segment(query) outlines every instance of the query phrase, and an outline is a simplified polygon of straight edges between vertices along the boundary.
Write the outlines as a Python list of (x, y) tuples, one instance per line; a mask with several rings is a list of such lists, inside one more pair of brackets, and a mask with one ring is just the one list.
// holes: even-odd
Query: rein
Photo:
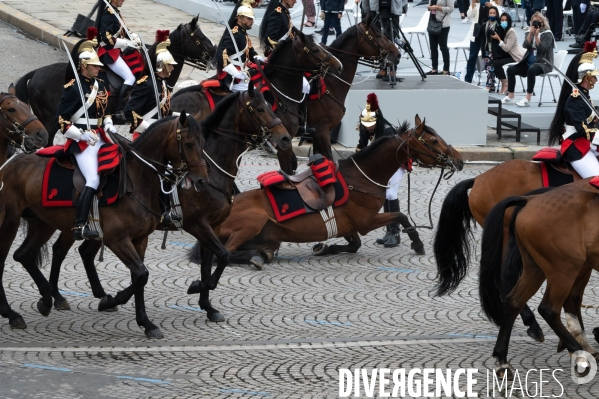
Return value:
[[(169, 50), (173, 56), (178, 58), (183, 59), (184, 64), (188, 65), (201, 70), (209, 71), (210, 67), (210, 61), (212, 57), (209, 53), (209, 50), (204, 47), (199, 39), (195, 37), (195, 32), (191, 32), (190, 35), (191, 40), (195, 41), (195, 45), (200, 48), (202, 52), (199, 58), (193, 58), (185, 54), (175, 52), (169, 48)], [(181, 36), (181, 49), (184, 43), (182, 39), (183, 33), (181, 32), (179, 36)], [(172, 40), (173, 43), (176, 40)], [(211, 40), (209, 39), (206, 37), (207, 40)], [(176, 31), (172, 33), (175, 34)]]
[[(28, 136), (25, 128), (32, 122), (38, 120), (36, 116), (32, 114), (21, 124), (9, 117), (1, 106), (4, 101), (11, 98), (15, 99), (19, 101), (17, 97), (13, 95), (4, 95), (2, 99), (0, 99), (0, 126), (6, 130), (6, 132), (2, 131), (2, 135), (7, 139), (9, 144), (20, 149), (25, 153), (29, 153), (33, 152), (26, 149), (25, 146), (25, 141)], [(15, 135), (21, 137), (21, 143), (17, 142), (10, 137)]]

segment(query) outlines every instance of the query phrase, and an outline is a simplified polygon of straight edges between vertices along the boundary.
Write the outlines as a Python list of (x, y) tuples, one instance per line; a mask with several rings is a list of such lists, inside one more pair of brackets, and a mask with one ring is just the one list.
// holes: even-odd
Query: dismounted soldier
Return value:
[[(396, 134), (396, 128), (385, 119), (379, 107), (378, 99), (375, 93), (371, 93), (367, 96), (366, 107), (362, 112), (360, 116), (359, 133), (359, 142), (355, 151), (360, 151), (369, 145), (370, 142), (384, 136), (390, 136)], [(399, 212), (400, 208), (397, 193), (400, 182), (409, 167), (409, 163), (399, 168), (389, 181), (384, 204), (384, 212)], [(386, 226), (386, 233), (384, 237), (376, 240), (376, 244), (383, 244), (387, 248), (399, 246), (400, 242), (399, 235), (400, 231), (398, 223), (392, 223)]]
[(257, 54), (253, 47), (249, 36), (246, 31), (252, 28), (254, 20), (254, 13), (250, 3), (245, 0), (237, 4), (228, 23), (231, 30), (226, 29), (220, 41), (215, 56), (217, 67), (217, 76), (221, 83), (227, 90), (236, 91), (247, 91), (250, 78), (247, 72), (248, 63), (265, 59)]
[(98, 13), (96, 19), (96, 25), (99, 34), (100, 46), (98, 53), (102, 62), (123, 79), (123, 82), (118, 94), (119, 101), (116, 110), (113, 114), (115, 123), (125, 124), (124, 111), (128, 95), (129, 95), (135, 82), (135, 77), (121, 55), (126, 49), (140, 50), (140, 42), (136, 34), (131, 40), (128, 39), (124, 28), (119, 21), (116, 14), (124, 21), (119, 10), (125, 0), (110, 0), (110, 8), (103, 0), (99, 0)]
[[(597, 148), (599, 144), (599, 137), (596, 133), (597, 114), (592, 103), (589, 91), (594, 88), (599, 72), (593, 61), (597, 56), (596, 46), (595, 42), (586, 42), (583, 52), (574, 57), (567, 70), (566, 74), (576, 85), (577, 89), (573, 89), (568, 83), (564, 81), (555, 115), (550, 128), (550, 145), (561, 141), (561, 151), (562, 159), (570, 163), (576, 172), (583, 178), (594, 176), (599, 176), (599, 163), (596, 157), (598, 155)], [(584, 99), (585, 97), (593, 107), (589, 106)]]
[[(81, 40), (74, 47), (71, 53), (77, 69), (76, 73), (68, 67), (65, 79), (66, 83), (63, 90), (60, 103), (57, 110), (56, 121), (67, 140), (65, 144), (65, 152), (74, 155), (76, 162), (86, 181), (85, 187), (79, 197), (78, 201), (74, 231), (75, 240), (90, 239), (98, 237), (98, 231), (88, 229), (87, 220), (92, 201), (98, 187), (100, 180), (98, 173), (98, 153), (102, 144), (111, 142), (105, 135), (104, 130), (116, 133), (111, 117), (105, 114), (105, 110), (108, 103), (108, 93), (102, 80), (96, 78), (102, 65), (95, 50), (97, 30), (93, 28), (88, 28), (88, 40)], [(75, 77), (77, 72), (83, 93), (81, 93)], [(87, 109), (89, 120), (85, 117), (84, 105)], [(86, 100), (85, 105), (82, 101), (82, 94)]]
[[(125, 115), (131, 126), (134, 140), (158, 119), (158, 106), (156, 102), (156, 94), (158, 93), (161, 115), (165, 117), (170, 115), (170, 100), (172, 88), (166, 84), (166, 80), (172, 72), (173, 66), (177, 64), (168, 49), (170, 43), (168, 30), (158, 30), (156, 34), (156, 42), (148, 51), (152, 65), (146, 65), (143, 76), (135, 83), (132, 93), (125, 110)], [(162, 217), (163, 227), (170, 227), (172, 220), (169, 194), (166, 194), (160, 189), (160, 204), (163, 212)], [(150, 75), (149, 68), (153, 68), (156, 83), (155, 87)], [(170, 183), (163, 182), (164, 190), (168, 192), (172, 189)]]

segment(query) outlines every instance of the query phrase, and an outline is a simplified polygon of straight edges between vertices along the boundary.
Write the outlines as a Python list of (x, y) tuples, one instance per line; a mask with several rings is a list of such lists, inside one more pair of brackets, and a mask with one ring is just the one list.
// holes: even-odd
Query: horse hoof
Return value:
[(201, 282), (200, 280), (196, 280), (192, 282), (187, 291), (187, 294), (196, 294), (201, 292)]
[(313, 255), (318, 256), (326, 255), (328, 247), (329, 246), (322, 243), (317, 243), (319, 244), (315, 244), (312, 248), (312, 251)]
[(411, 249), (413, 249), (417, 255), (425, 255), (425, 253), (424, 244), (421, 242), (415, 243), (417, 242), (412, 242), (411, 247)]
[(259, 251), (259, 253), (266, 263), (271, 263), (271, 262), (274, 257), (274, 252), (270, 249), (266, 248)]
[(50, 314), (51, 310), (51, 306), (52, 305), (48, 306), (44, 303), (42, 299), (40, 299), (37, 304), (37, 308), (40, 314), (41, 314), (46, 317)]
[(502, 365), (496, 368), (495, 370), (498, 377), (498, 379), (503, 379), (505, 374), (506, 376), (507, 374), (507, 380), (510, 381), (514, 379), (514, 374), (510, 366), (506, 364), (507, 365)]
[(259, 270), (263, 270), (264, 263), (264, 259), (260, 256), (253, 256), (250, 260), (249, 262), (257, 269)]
[(115, 307), (105, 309), (104, 312), (108, 313), (111, 312), (117, 312), (118, 310), (118, 305), (114, 306)]
[(103, 312), (101, 311), (106, 311), (115, 307), (116, 306), (111, 306), (109, 302), (114, 298), (110, 295), (105, 295), (107, 296), (102, 297), (98, 305), (98, 311)]
[(9, 321), (9, 325), (14, 329), (26, 329), (27, 327), (27, 325), (24, 320), (21, 316), (18, 317)]
[(68, 302), (65, 298), (58, 298), (60, 299), (55, 299), (54, 304), (55, 309), (60, 311), (65, 310), (71, 310), (70, 304)]
[(535, 326), (537, 327), (529, 327), (527, 330), (527, 335), (533, 339), (538, 342), (544, 342), (544, 335), (542, 331), (539, 326)]
[(599, 327), (595, 327), (597, 328), (594, 328), (592, 332), (594, 336), (597, 343), (599, 343)]
[(209, 312), (207, 313), (207, 317), (210, 322), (224, 322), (225, 320), (224, 316), (218, 311), (216, 310), (217, 311)]
[(155, 328), (153, 329), (146, 329), (145, 332), (146, 337), (150, 339), (160, 339), (164, 338), (164, 336), (160, 330), (161, 329)]

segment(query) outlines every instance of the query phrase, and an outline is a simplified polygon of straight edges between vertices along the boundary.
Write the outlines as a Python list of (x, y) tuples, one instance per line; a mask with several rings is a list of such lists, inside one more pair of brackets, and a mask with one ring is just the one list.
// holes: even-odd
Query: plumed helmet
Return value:
[(173, 65), (177, 64), (172, 55), (168, 50), (168, 47), (171, 43), (169, 39), (169, 30), (156, 30), (156, 43), (155, 58), (156, 56), (155, 71), (160, 72), (163, 70), (164, 66), (168, 64)]
[(96, 39), (98, 32), (97, 28), (93, 27), (88, 27), (87, 36), (87, 40), (84, 41), (79, 45), (77, 50), (80, 68), (85, 68), (89, 65), (97, 65), (101, 66), (103, 65), (100, 61), (99, 57), (95, 49), (98, 44)]
[(575, 83), (580, 83), (585, 76), (599, 76), (599, 71), (593, 61), (598, 55), (596, 47), (596, 42), (586, 42), (584, 46), (584, 53), (581, 57), (579, 62), (578, 71), (578, 81)]
[(370, 93), (367, 97), (366, 104), (366, 108), (362, 112), (360, 118), (360, 123), (366, 127), (371, 127), (377, 123), (377, 116), (379, 108), (378, 99), (375, 93)]
[(255, 2), (251, 0), (242, 0), (241, 5), (238, 7), (237, 12), (237, 16), (246, 16), (246, 17), (254, 19), (254, 12), (252, 7)]

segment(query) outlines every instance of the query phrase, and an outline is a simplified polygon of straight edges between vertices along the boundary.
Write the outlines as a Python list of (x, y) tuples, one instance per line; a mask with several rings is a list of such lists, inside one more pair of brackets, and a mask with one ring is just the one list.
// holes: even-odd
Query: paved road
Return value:
[[(99, 313), (75, 249), (70, 250), (61, 275), (60, 288), (71, 305), (72, 311), (53, 312), (45, 319), (35, 309), (39, 294), (21, 266), (8, 258), (3, 282), (12, 307), (22, 314), (28, 324), (27, 330), (12, 330), (3, 318), (0, 324), (0, 398), (66, 398), (229, 397), (332, 398), (338, 395), (338, 368), (478, 368), (480, 372), (476, 391), (486, 396), (484, 378), (486, 370), (495, 367), (491, 354), (497, 329), (482, 317), (478, 303), (476, 266), (453, 297), (433, 298), (430, 293), (436, 272), (431, 250), (432, 233), (425, 229), (421, 233), (428, 255), (418, 256), (411, 251), (406, 237), (397, 249), (383, 249), (373, 244), (381, 230), (363, 237), (363, 245), (357, 254), (318, 258), (311, 255), (309, 244), (284, 244), (273, 263), (260, 272), (248, 266), (233, 265), (226, 270), (219, 287), (212, 295), (214, 304), (228, 319), (223, 324), (208, 323), (197, 303), (197, 296), (185, 295), (188, 284), (199, 276), (199, 267), (186, 261), (186, 252), (195, 240), (186, 233), (169, 234), (167, 250), (160, 250), (162, 234), (151, 235), (145, 262), (151, 273), (145, 297), (149, 316), (166, 335), (162, 341), (149, 341), (135, 324), (133, 303), (121, 307), (117, 313)], [(522, 374), (533, 368), (559, 368), (567, 370), (558, 375), (567, 392), (561, 397), (598, 397), (599, 387), (597, 376), (593, 383), (577, 386), (570, 382), (568, 354), (556, 353), (557, 340), (542, 321), (547, 337), (546, 343), (531, 342), (519, 320), (515, 326), (510, 351), (511, 364)], [(0, 85), (4, 85), (34, 67), (63, 59), (61, 54), (46, 45), (26, 40), (7, 25), (0, 24), (0, 47), (11, 46), (12, 59), (3, 51)], [(438, 176), (436, 170), (416, 169), (412, 176), (412, 215), (418, 224), (427, 224), (427, 202)], [(243, 191), (257, 186), (254, 176), (277, 167), (275, 158), (263, 152), (252, 152), (242, 163), (239, 184)], [(129, 273), (111, 253), (96, 267), (108, 293), (113, 293), (129, 284)], [(450, 181), (442, 181), (432, 207), (433, 219), (437, 220), (442, 199), (455, 182), (478, 175), (491, 166), (470, 165)], [(587, 289), (583, 314), (589, 326), (597, 326), (599, 280), (593, 276)], [(558, 384), (545, 384), (543, 394), (561, 394)], [(407, 209), (404, 183), (401, 207)], [(14, 248), (24, 239), (19, 233)], [(531, 303), (538, 306), (538, 294)], [(48, 276), (49, 264), (42, 271)]]

